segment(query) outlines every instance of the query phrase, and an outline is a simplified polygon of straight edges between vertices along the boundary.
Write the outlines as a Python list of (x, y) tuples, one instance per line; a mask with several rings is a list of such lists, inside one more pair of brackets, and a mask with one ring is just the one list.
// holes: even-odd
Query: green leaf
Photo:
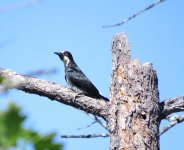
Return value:
[(0, 76), (0, 84), (2, 84), (2, 82), (6, 79), (4, 77)]
[(22, 125), (26, 119), (28, 117), (26, 116), (21, 114), (21, 108), (12, 103), (10, 103), (5, 111), (0, 111), (0, 149), (1, 149), (5, 150), (10, 148), (11, 147), (17, 147), (17, 142), (20, 138), (21, 139), (27, 143), (31, 143), (35, 149), (36, 150), (62, 150), (62, 145), (60, 142), (59, 144), (54, 142), (54, 137), (57, 135), (54, 132), (46, 135), (42, 135), (32, 130), (23, 128)]
[(1, 124), (0, 126), (2, 126), (2, 131), (4, 135), (3, 136), (10, 140), (7, 141), (7, 145), (10, 146), (15, 146), (16, 144), (17, 138), (20, 136), (18, 136), (20, 131), (22, 130), (22, 124), (26, 117), (22, 115), (20, 115), (20, 108), (14, 104), (13, 103), (9, 103), (8, 107), (6, 111), (0, 113), (1, 114), (0, 116)]

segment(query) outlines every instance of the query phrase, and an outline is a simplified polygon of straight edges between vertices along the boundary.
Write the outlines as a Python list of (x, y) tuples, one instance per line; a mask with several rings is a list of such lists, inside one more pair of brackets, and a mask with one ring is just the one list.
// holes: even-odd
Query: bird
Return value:
[(106, 101), (109, 101), (109, 99), (101, 95), (98, 90), (93, 84), (86, 76), (78, 66), (75, 62), (72, 55), (69, 51), (62, 51), (60, 52), (54, 52), (55, 54), (59, 56), (59, 58), (63, 61), (65, 70), (65, 79), (67, 83), (71, 88), (74, 92), (78, 93), (78, 95), (80, 95), (82, 94), (86, 96), (98, 99), (102, 99)]

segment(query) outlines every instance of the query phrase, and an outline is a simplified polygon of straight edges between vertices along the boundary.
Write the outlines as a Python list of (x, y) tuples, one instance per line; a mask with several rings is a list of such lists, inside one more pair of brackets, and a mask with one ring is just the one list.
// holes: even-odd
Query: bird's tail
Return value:
[(106, 101), (109, 101), (109, 99), (105, 97), (100, 94), (100, 98)]

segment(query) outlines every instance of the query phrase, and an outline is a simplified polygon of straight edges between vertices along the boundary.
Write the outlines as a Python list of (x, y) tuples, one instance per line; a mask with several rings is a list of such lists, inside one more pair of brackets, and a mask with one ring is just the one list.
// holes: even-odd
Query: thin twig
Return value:
[(104, 137), (109, 137), (109, 134), (89, 134), (87, 135), (62, 135), (61, 138), (91, 138)]
[[(184, 115), (182, 116), (180, 116), (176, 117), (176, 116), (173, 118), (168, 120), (173, 120), (169, 123), (171, 124), (169, 124), (161, 130), (159, 135), (162, 135), (163, 134), (170, 129), (176, 125), (184, 121)], [(175, 118), (175, 119), (174, 120), (174, 118)]]
[(91, 127), (93, 125), (98, 122), (94, 121), (92, 123), (86, 126), (81, 128), (77, 128), (77, 130), (79, 130)]
[(129, 17), (118, 23), (112, 25), (108, 25), (102, 26), (102, 28), (106, 28), (119, 26), (124, 24), (128, 22), (136, 17), (146, 11), (150, 9), (163, 2), (167, 0), (159, 0), (153, 3), (141, 10), (136, 13), (135, 13)]
[(94, 114), (95, 121), (97, 122), (103, 127), (108, 130), (107, 125), (108, 124), (103, 123), (101, 119), (100, 119), (96, 116)]
[(57, 73), (58, 70), (55, 68), (51, 69), (41, 69), (33, 71), (31, 71), (25, 74), (25, 75), (32, 76), (36, 76), (47, 75), (51, 75)]
[(28, 1), (16, 3), (1, 7), (0, 8), (0, 13), (10, 11), (11, 10), (23, 8), (33, 6), (38, 4), (42, 1), (40, 0), (28, 0)]
[(88, 116), (94, 120), (95, 120), (95, 122), (99, 123), (102, 127), (108, 130), (107, 124), (103, 123), (103, 121), (101, 119), (94, 115), (86, 113)]

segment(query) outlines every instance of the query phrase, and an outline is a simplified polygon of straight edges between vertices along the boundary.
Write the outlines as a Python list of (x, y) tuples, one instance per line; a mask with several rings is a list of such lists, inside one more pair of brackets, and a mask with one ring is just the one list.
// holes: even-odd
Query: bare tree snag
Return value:
[(98, 99), (94, 99), (86, 96), (81, 96), (74, 99), (77, 93), (75, 93), (68, 88), (61, 85), (42, 80), (28, 76), (20, 75), (10, 70), (4, 69), (0, 69), (0, 77), (6, 79), (6, 84), (4, 85), (4, 89), (9, 89), (14, 88), (29, 93), (47, 97), (48, 98), (84, 111), (104, 118), (107, 122), (107, 126), (105, 125), (97, 118), (95, 120), (108, 129), (109, 133), (101, 134), (75, 135), (68, 136), (64, 135), (65, 138), (83, 138), (106, 137), (110, 136), (110, 150), (159, 150), (159, 136), (178, 123), (182, 122), (184, 121), (184, 117), (182, 116), (175, 120), (159, 134), (159, 129), (160, 121), (175, 112), (184, 111), (184, 97), (182, 96), (173, 99), (169, 99), (159, 103), (158, 79), (155, 71), (150, 63), (146, 63), (141, 65), (139, 61), (132, 59), (128, 42), (126, 37), (122, 32), (113, 37), (112, 46), (112, 78), (110, 90), (110, 102)]
[(159, 136), (158, 138), (159, 130), (159, 94), (157, 85), (158, 83), (156, 73), (153, 69), (151, 64), (146, 64), (142, 65), (137, 61), (132, 59), (130, 55), (130, 51), (127, 39), (124, 34), (118, 34), (113, 38), (112, 49), (112, 71), (111, 94), (111, 102), (109, 110), (108, 123), (109, 121), (110, 137), (111, 140), (110, 147), (111, 150), (129, 150), (150, 149), (159, 150)]

